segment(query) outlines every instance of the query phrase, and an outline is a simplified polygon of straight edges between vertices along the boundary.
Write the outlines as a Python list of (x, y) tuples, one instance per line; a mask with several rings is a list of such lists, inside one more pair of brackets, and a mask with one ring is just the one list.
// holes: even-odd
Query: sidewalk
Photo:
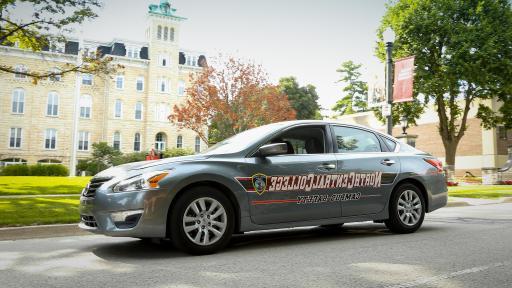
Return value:
[(497, 199), (487, 199), (473, 198), (453, 197), (449, 197), (447, 206), (445, 207), (452, 207), (471, 206), (488, 205), (492, 204), (507, 203), (512, 203), (512, 197), (505, 197)]

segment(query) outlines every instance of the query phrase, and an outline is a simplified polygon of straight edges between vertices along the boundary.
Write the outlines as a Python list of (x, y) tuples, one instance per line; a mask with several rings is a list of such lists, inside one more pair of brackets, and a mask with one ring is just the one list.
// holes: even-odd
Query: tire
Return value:
[(172, 242), (175, 247), (187, 253), (197, 255), (211, 254), (225, 247), (229, 242), (234, 231), (235, 221), (234, 210), (230, 201), (223, 193), (214, 188), (206, 186), (198, 186), (185, 191), (177, 201), (173, 209), (170, 214), (168, 221)]
[(405, 183), (398, 186), (393, 192), (390, 200), (389, 209), (389, 219), (384, 221), (386, 227), (394, 233), (406, 234), (407, 233), (413, 233), (421, 227), (424, 219), (426, 207), (424, 197), (420, 190), (415, 184)]

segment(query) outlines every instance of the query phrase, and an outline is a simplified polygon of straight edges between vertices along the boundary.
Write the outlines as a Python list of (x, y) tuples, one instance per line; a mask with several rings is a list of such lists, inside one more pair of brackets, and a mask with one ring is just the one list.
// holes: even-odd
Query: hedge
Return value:
[(53, 164), (43, 165), (39, 164), (33, 165), (28, 165), (19, 164), (15, 165), (10, 165), (3, 168), (0, 175), (5, 176), (68, 176), (69, 172), (68, 168), (60, 164)]

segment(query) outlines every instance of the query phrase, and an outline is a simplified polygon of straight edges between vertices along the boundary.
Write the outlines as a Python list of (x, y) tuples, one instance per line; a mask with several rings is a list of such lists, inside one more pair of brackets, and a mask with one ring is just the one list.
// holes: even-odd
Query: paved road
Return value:
[(422, 229), (411, 235), (395, 235), (388, 233), (381, 224), (363, 223), (346, 225), (343, 230), (331, 232), (320, 228), (305, 228), (256, 233), (235, 237), (231, 246), (223, 252), (214, 255), (194, 257), (182, 254), (172, 248), (128, 238), (111, 238), (100, 236), (80, 236), (11, 241), (0, 241), (0, 287), (212, 287), (432, 287), (509, 287), (512, 280), (512, 203), (451, 208), (444, 208), (429, 215)]

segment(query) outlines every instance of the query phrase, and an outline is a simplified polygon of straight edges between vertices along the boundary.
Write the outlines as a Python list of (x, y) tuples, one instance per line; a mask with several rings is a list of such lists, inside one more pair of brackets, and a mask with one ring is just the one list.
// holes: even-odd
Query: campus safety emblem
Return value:
[(267, 176), (259, 173), (252, 176), (252, 181), (253, 187), (256, 193), (259, 195), (263, 194), (266, 190), (267, 186)]

